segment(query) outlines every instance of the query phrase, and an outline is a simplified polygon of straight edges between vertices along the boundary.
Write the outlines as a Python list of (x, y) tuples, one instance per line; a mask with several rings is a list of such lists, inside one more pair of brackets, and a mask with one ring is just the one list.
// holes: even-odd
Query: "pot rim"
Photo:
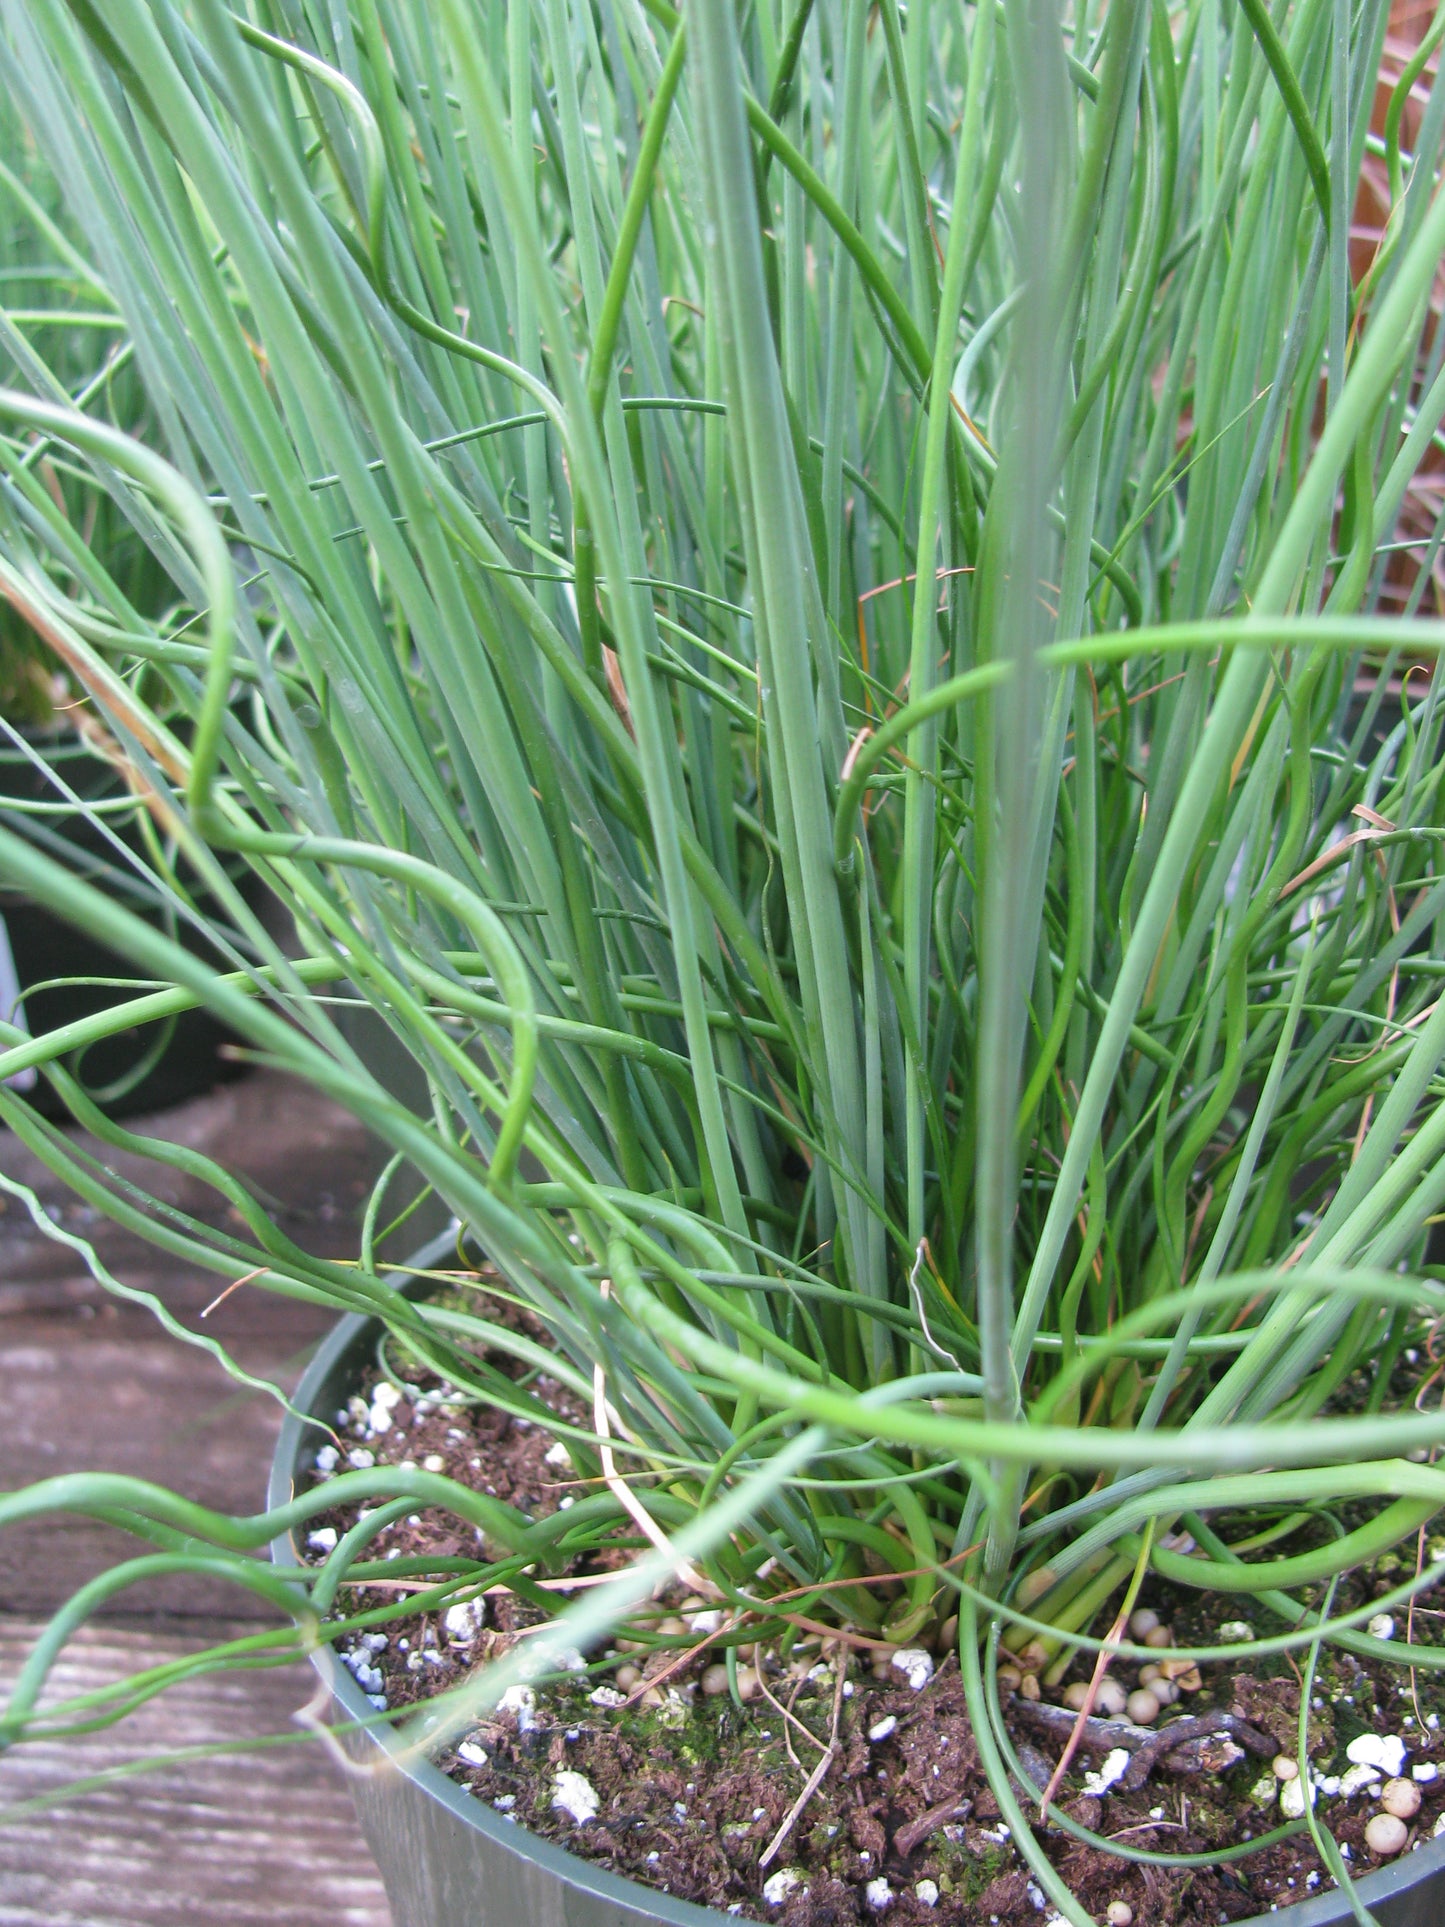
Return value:
[[(500, 1850), (530, 1860), (570, 1887), (634, 1909), (644, 1908), (668, 1927), (717, 1927), (736, 1916), (672, 1896), (595, 1865), (496, 1813), (427, 1761), (400, 1757), (391, 1725), (364, 1725), (375, 1713), (330, 1646), (324, 1644), (309, 1657), (348, 1720), (361, 1724), (368, 1739), (417, 1787)], [(378, 1321), (368, 1314), (347, 1314), (340, 1319), (317, 1348), (298, 1385), (283, 1420), (268, 1478), (267, 1506), (270, 1510), (290, 1502), (309, 1429), (316, 1421), (297, 1415), (311, 1412), (343, 1358)], [(1367, 1909), (1445, 1873), (1445, 1837), (1423, 1840), (1415, 1850), (1355, 1880), (1355, 1893)], [(1344, 1927), (1355, 1918), (1347, 1897), (1336, 1887), (1302, 1898), (1276, 1914), (1252, 1916), (1235, 1927), (1272, 1927), (1277, 1920), (1293, 1927)], [(415, 1254), (410, 1265), (424, 1270), (455, 1250), (458, 1227), (455, 1222)], [(301, 1563), (289, 1533), (271, 1542), (270, 1557), (275, 1565), (296, 1567)], [(400, 1292), (414, 1288), (416, 1282), (409, 1271), (392, 1273), (385, 1281)]]

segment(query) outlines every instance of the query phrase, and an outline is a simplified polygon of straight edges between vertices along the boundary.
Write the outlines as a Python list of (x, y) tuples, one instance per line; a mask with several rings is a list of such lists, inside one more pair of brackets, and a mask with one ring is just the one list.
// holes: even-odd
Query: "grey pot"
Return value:
[[(724, 1927), (733, 1917), (661, 1894), (589, 1864), (506, 1820), (428, 1763), (395, 1763), (386, 1728), (342, 1734), (341, 1743), (357, 1766), (349, 1781), (361, 1824), (383, 1877), (397, 1927), (644, 1927), (647, 1922), (671, 1927)], [(1441, 1927), (1445, 1920), (1445, 1841), (1445, 1836), (1360, 1879), (1356, 1890), (1381, 1927)], [(319, 1349), (292, 1401), (300, 1412), (330, 1413), (345, 1402), (375, 1350), (376, 1321), (352, 1315), (342, 1319)], [(317, 1434), (287, 1414), (270, 1471), (268, 1506), (287, 1503), (317, 1443)], [(1346, 1927), (1355, 1917), (1340, 1893), (1317, 1894), (1273, 1916), (1260, 1916), (1237, 1927)], [(328, 1647), (313, 1657), (343, 1719), (364, 1720), (372, 1713), (361, 1691)], [(455, 1248), (448, 1232), (418, 1253), (418, 1266), (436, 1263)], [(286, 1566), (299, 1563), (291, 1540), (273, 1542), (272, 1561)]]

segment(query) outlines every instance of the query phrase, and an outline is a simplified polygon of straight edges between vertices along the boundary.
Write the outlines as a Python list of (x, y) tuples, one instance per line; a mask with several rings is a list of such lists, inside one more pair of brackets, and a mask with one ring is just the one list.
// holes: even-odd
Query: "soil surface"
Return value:
[[(950, 1629), (932, 1629), (909, 1650), (804, 1637), (789, 1651), (724, 1646), (725, 1616), (705, 1599), (676, 1592), (635, 1617), (618, 1643), (590, 1654), (575, 1673), (521, 1689), (438, 1761), (445, 1772), (512, 1821), (624, 1876), (734, 1915), (799, 1927), (930, 1921), (945, 1927), (1032, 1927), (1060, 1919), (1015, 1844), (981, 1767)], [(1272, 1912), (1333, 1884), (1298, 1813), (1291, 1822), (1273, 1761), (1296, 1751), (1303, 1654), (1213, 1665), (1149, 1726), (1091, 1717), (1050, 1813), (1139, 1857), (1126, 1861), (1053, 1823), (1038, 1829), (1039, 1798), (1077, 1718), (1062, 1706), (1006, 1696), (1006, 1719), (1023, 1777), (1020, 1795), (1052, 1864), (1098, 1922), (1123, 1902), (1137, 1927), (1208, 1927)], [(1308, 1732), (1317, 1811), (1357, 1875), (1382, 1863), (1364, 1837), (1392, 1771), (1419, 1794), (1404, 1852), (1445, 1829), (1445, 1695), (1434, 1672), (1382, 1666), (1327, 1649), (1315, 1677)], [(588, 1490), (542, 1425), (450, 1399), (436, 1380), (384, 1384), (374, 1373), (335, 1421), (338, 1445), (321, 1448), (317, 1477), (367, 1462), (423, 1465), (543, 1517)], [(343, 1657), (378, 1709), (421, 1701), (516, 1642), (542, 1615), (511, 1593), (497, 1592), (444, 1614), (409, 1614), (352, 1639)], [(1241, 1601), (1155, 1587), (1146, 1598), (1179, 1645), (1216, 1643), (1241, 1616)], [(373, 1558), (477, 1556), (473, 1530), (441, 1512), (420, 1511), (385, 1529)], [(1364, 1735), (1401, 1745), (1401, 1759), (1351, 1791), (1349, 1743)], [(1397, 1554), (1338, 1588), (1336, 1612), (1400, 1582)], [(1401, 1642), (1434, 1643), (1432, 1593), (1391, 1629)], [(318, 1559), (358, 1515), (343, 1508), (321, 1518), (303, 1555)], [(352, 1610), (395, 1609), (410, 1580), (360, 1590)], [(529, 1389), (564, 1417), (589, 1421), (556, 1383), (534, 1378)], [(1284, 1629), (1248, 1600), (1252, 1638)], [(1139, 1664), (1115, 1660), (1110, 1676), (1136, 1689)], [(1153, 1865), (1154, 1856), (1197, 1856), (1194, 1865)], [(1285, 1830), (1268, 1845), (1239, 1854), (1252, 1840)]]

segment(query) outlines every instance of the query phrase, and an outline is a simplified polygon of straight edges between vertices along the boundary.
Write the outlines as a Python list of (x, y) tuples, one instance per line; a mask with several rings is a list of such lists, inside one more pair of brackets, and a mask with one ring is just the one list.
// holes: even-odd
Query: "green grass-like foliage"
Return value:
[[(1396, 523), (1445, 413), (1445, 337), (1430, 295), (1445, 242), (1445, 90), (1425, 72), (1414, 152), (1367, 131), (1387, 13), (1379, 1), (1050, 7), (700, 0), (350, 1), (0, 0), (20, 105), (126, 336), (154, 415), (145, 445), (120, 433), (62, 371), (26, 365), (3, 407), (0, 590), (58, 641), (158, 826), (231, 908), (208, 969), (98, 895), (13, 823), (0, 832), (0, 875), (109, 936), (166, 989), (91, 1029), (208, 1002), (262, 1051), (354, 1109), (440, 1194), (555, 1337), (562, 1375), (588, 1399), (601, 1361), (619, 1459), (664, 1541), (626, 1584), (640, 1598), (679, 1550), (767, 1630), (766, 1594), (898, 1636), (961, 1606), (963, 1667), (998, 1794), (1057, 1906), (1080, 1920), (1009, 1792), (986, 1661), (1019, 1574), (1046, 1561), (1056, 1583), (1031, 1609), (1060, 1636), (1085, 1629), (1141, 1561), (1180, 1583), (1253, 1592), (1316, 1650), (1321, 1621), (1293, 1594), (1413, 1534), (1445, 1498), (1439, 1417), (1389, 1409), (1389, 1372), (1410, 1334), (1445, 1310), (1424, 1258), (1427, 1222), (1445, 1206), (1443, 728), (1433, 664), (1445, 626), (1420, 618), (1443, 533), (1401, 561)], [(203, 1167), (248, 1226), (231, 1235), (159, 1211), (2, 1090), (0, 1117), (87, 1198), (224, 1276), (386, 1316), (400, 1347), (485, 1397), (516, 1396), (454, 1349), (454, 1334), (514, 1346), (481, 1295), (446, 1325), (385, 1291), (380, 1189), (357, 1267), (312, 1261), (221, 1171)], [(185, 606), (148, 617), (44, 495), (34, 435), (139, 530)], [(242, 1553), (292, 1520), (221, 1521), (116, 1481), (77, 1481), (7, 1500), (0, 1518), (71, 1504), (121, 1512), (171, 1558), (184, 1530), (253, 1584)], [(1319, 1502), (1358, 1504), (1332, 1549), (1233, 1557), (1227, 1514)], [(333, 1022), (338, 999), (378, 1011), (431, 1090), (415, 1114), (382, 1089)], [(1386, 156), (1395, 204), (1369, 273), (1351, 280), (1349, 213), (1367, 142)], [(61, 1064), (90, 1031), (11, 1045), (0, 1072), (39, 1063), (103, 1139), (202, 1170), (186, 1151), (128, 1137), (89, 1108)], [(485, 1528), (508, 1573), (555, 1555), (556, 1535), (448, 1486), (431, 1495)], [(295, 921), (302, 955), (284, 955), (233, 890), (219, 853), (252, 861)], [(603, 1486), (565, 1516), (572, 1550), (632, 1524)], [(307, 1626), (334, 1610), (336, 1573), (274, 1582)], [(911, 1576), (890, 1609), (859, 1585), (868, 1557)], [(30, 1732), (48, 1647), (12, 1699), (8, 1731)], [(620, 1610), (605, 1592), (557, 1623), (566, 1641)], [(1361, 1366), (1375, 1387), (1342, 1417), (1325, 1410)], [(505, 1665), (472, 1684), (455, 1720), (502, 1690)], [(382, 1473), (349, 1475), (358, 1494), (421, 1490)], [(1207, 1552), (1190, 1559), (1159, 1544), (1185, 1522)], [(1388, 582), (1407, 585), (1407, 622), (1378, 614)]]
[[(154, 431), (126, 327), (64, 208), (54, 174), (44, 162), (8, 88), (0, 99), (0, 386), (27, 385), (141, 435)], [(156, 612), (177, 600), (170, 576), (127, 519), (125, 505), (97, 486), (94, 474), (73, 468), (63, 449), (36, 438), (22, 457), (45, 488), (35, 507), (48, 520), (74, 523), (73, 549), (93, 551), (129, 602)], [(0, 717), (25, 730), (61, 729), (78, 688), (28, 616), (7, 601), (0, 605)]]

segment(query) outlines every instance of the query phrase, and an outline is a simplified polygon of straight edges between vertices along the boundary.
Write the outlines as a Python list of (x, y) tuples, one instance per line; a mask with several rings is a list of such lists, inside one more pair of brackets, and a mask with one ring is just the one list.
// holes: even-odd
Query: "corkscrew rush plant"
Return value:
[[(130, 1004), (37, 1040), (7, 1027), (0, 1076), (39, 1065), (99, 1150), (0, 1091), (0, 1119), (86, 1200), (221, 1277), (386, 1319), (389, 1356), (554, 1427), (593, 1479), (604, 1443), (477, 1358), (476, 1343), (538, 1363), (487, 1294), (524, 1301), (552, 1335), (548, 1369), (589, 1403), (599, 1361), (616, 1476), (541, 1524), (427, 1472), (349, 1472), (273, 1514), (232, 1521), (117, 1477), (62, 1479), (0, 1500), (0, 1521), (78, 1507), (121, 1522), (155, 1549), (88, 1587), (44, 1639), (8, 1703), (9, 1740), (108, 1721), (166, 1682), (159, 1674), (44, 1712), (37, 1696), (64, 1637), (102, 1597), (161, 1566), (220, 1568), (290, 1608), (297, 1626), (214, 1654), (250, 1664), (343, 1628), (384, 1504), (319, 1567), (279, 1577), (250, 1555), (346, 1497), (444, 1505), (487, 1535), (477, 1563), (436, 1572), (424, 1604), (500, 1578), (518, 1588), (622, 1534), (641, 1549), (632, 1572), (559, 1615), (541, 1653), (597, 1636), (682, 1561), (701, 1567), (754, 1641), (807, 1612), (899, 1639), (956, 1610), (974, 1721), (1005, 1815), (1059, 1910), (1083, 1920), (1018, 1808), (992, 1667), (999, 1637), (1078, 1649), (1135, 1570), (1258, 1596), (1285, 1647), (1397, 1654), (1306, 1591), (1412, 1537), (1445, 1500), (1440, 1416), (1389, 1402), (1402, 1348), (1445, 1314), (1427, 1229), (1445, 1206), (1440, 540), (1395, 542), (1405, 492), (1442, 448), (1445, 94), (1426, 51), (1371, 134), (1385, 7), (1341, 1), (955, 5), (632, 0), (255, 2), (0, 0), (15, 93), (145, 384), (155, 427), (143, 447), (17, 331), (1, 411), (0, 588), (88, 693), (87, 728), (156, 830), (137, 890), (210, 939), (201, 959), (73, 872), (16, 808), (0, 828), (0, 874), (127, 954), (146, 977)], [(199, 1003), (363, 1118), (392, 1149), (352, 1266), (312, 1259), (216, 1164), (107, 1121), (65, 1066), (89, 1040)], [(402, 1168), (433, 1186), (498, 1273), (446, 1313), (387, 1287)], [(85, 501), (116, 504), (175, 584), (165, 617), (134, 607), (85, 536)], [(231, 1232), (176, 1213), (106, 1167), (107, 1146), (203, 1175), (236, 1209)], [(430, 1102), (415, 1113), (381, 1087), (338, 1016), (374, 1011), (424, 1075)], [(1374, 258), (1351, 261), (1349, 212), (1366, 152), (1385, 158), (1394, 202)], [(506, 1659), (418, 1719), (424, 1745), (495, 1700), (520, 1662)], [(295, 933), (284, 945), (234, 887), (236, 852), (264, 877)], [(1230, 1551), (1259, 1512), (1304, 1528), (1259, 1558)], [(182, 855), (226, 913), (206, 922), (175, 879)]]

